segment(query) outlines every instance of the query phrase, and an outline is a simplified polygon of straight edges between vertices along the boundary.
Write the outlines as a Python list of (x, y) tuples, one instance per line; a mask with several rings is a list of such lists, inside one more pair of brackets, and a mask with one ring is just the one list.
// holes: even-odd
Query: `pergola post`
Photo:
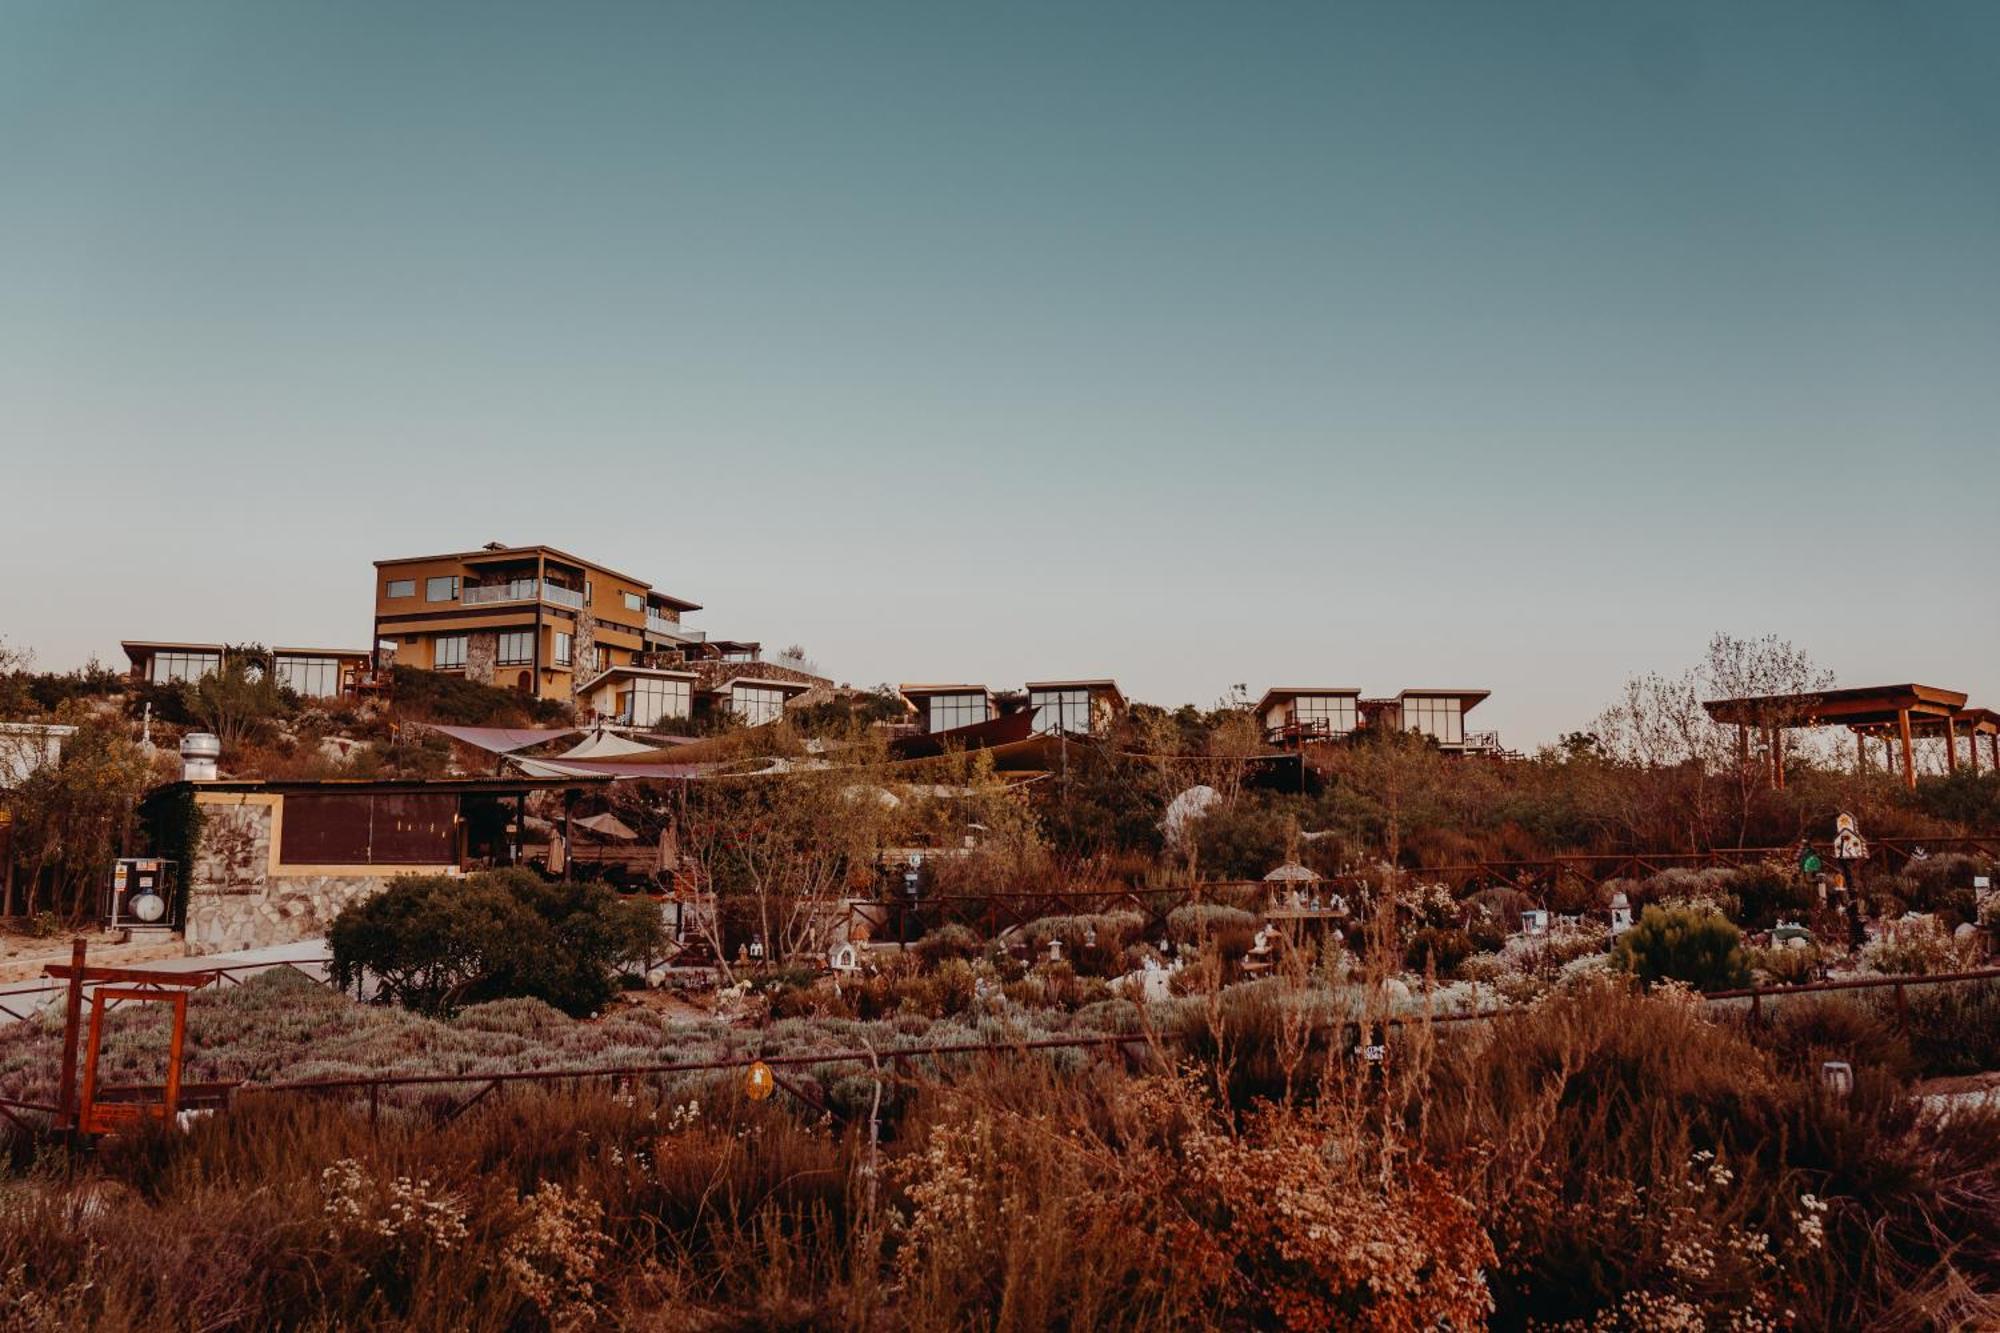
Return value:
[(1916, 783), (1911, 735), (1910, 714), (1908, 708), (1898, 708), (1897, 717), (1904, 777), (1907, 790), (1915, 790)]
[(1968, 733), (1968, 753), (1973, 776), (1977, 777), (1980, 773), (1980, 764), (1979, 749), (1977, 743), (1977, 731), (1976, 726)]
[(1855, 772), (1859, 775), (1864, 775), (1867, 770), (1867, 760), (1864, 736), (1860, 731), (1855, 730), (1855, 747), (1856, 765)]
[(1942, 719), (1946, 748), (1948, 772), (1955, 773), (1957, 769), (1955, 721), (1951, 716), (1947, 715)]
[(1771, 754), (1773, 787), (1782, 790), (1785, 786), (1785, 771), (1784, 750), (1785, 732), (1782, 727), (1773, 726), (1771, 730)]

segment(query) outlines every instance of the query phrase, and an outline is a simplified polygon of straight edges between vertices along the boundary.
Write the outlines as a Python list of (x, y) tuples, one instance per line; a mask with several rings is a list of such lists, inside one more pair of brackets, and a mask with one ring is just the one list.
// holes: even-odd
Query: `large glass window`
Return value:
[(433, 657), (433, 669), (453, 669), (466, 667), (468, 636), (460, 635), (440, 635), (434, 640)]
[(531, 665), (533, 654), (533, 631), (519, 631), (499, 633), (497, 648), (497, 664), (503, 666)]
[(414, 579), (394, 579), (388, 581), (386, 587), (386, 597), (390, 599), (402, 599), (415, 597), (416, 585)]
[(630, 690), (621, 692), (621, 720), (630, 725), (650, 728), (665, 719), (686, 719), (690, 711), (690, 683), (684, 680), (641, 677), (633, 680)]
[(456, 601), (459, 595), (460, 583), (459, 576), (434, 576), (426, 579), (426, 601), (431, 602)]
[(928, 731), (935, 733), (984, 722), (990, 719), (987, 696), (983, 693), (933, 695), (928, 701)]
[(642, 612), (646, 606), (642, 595), (628, 591), (623, 591), (621, 596), (624, 607), (629, 611)]
[(1035, 712), (1033, 727), (1036, 732), (1046, 734), (1064, 733), (1086, 735), (1093, 731), (1090, 692), (1086, 689), (1038, 690), (1030, 692), (1030, 706)]
[(779, 688), (738, 684), (732, 688), (732, 709), (745, 725), (756, 726), (775, 721), (782, 716), (787, 691)]
[(1443, 744), (1462, 745), (1464, 740), (1461, 700), (1455, 698), (1421, 698), (1406, 698), (1403, 702), (1403, 725), (1405, 729), (1430, 736)]
[(1294, 721), (1309, 735), (1333, 736), (1344, 735), (1355, 730), (1357, 725), (1356, 700), (1351, 696), (1317, 695), (1302, 695), (1294, 700)]
[(170, 684), (197, 680), (220, 669), (221, 658), (219, 653), (191, 651), (170, 651), (156, 653), (149, 661), (147, 679), (156, 684)]
[(554, 637), (554, 661), (557, 666), (567, 667), (572, 665), (573, 635), (565, 632), (555, 632)]
[(274, 658), (275, 677), (279, 686), (306, 698), (329, 698), (338, 696), (341, 688), (340, 662), (338, 658), (318, 656), (278, 655)]

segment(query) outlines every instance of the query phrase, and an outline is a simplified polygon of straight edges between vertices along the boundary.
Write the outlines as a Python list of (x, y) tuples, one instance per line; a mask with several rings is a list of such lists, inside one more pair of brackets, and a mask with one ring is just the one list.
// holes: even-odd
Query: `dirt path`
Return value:
[(79, 935), (88, 942), (91, 963), (103, 965), (132, 965), (183, 956), (184, 950), (179, 935), (130, 944), (116, 943), (107, 931), (91, 929), (42, 939), (14, 933), (0, 933), (0, 985), (39, 979), (48, 963), (67, 963), (71, 953), (71, 940)]

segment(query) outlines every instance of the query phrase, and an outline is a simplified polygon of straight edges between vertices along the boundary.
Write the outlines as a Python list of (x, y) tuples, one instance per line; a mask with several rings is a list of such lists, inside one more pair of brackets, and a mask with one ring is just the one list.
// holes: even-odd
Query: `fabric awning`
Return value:
[(469, 746), (497, 754), (507, 754), (526, 749), (557, 739), (576, 734), (577, 728), (544, 729), (461, 726), (437, 724), (424, 724), (430, 729)]

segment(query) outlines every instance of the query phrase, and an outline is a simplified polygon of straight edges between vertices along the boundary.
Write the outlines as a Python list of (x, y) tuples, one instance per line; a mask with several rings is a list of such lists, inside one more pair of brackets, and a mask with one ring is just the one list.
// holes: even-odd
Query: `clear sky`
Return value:
[(134, 636), (364, 645), (374, 557), (546, 540), (703, 603), (710, 631), (805, 647), (847, 681), (1116, 676), (1136, 698), (1211, 703), (1232, 684), (1481, 685), (1495, 694), (1475, 717), (1523, 746), (1586, 722), (1631, 672), (1689, 664), (1714, 630), (1787, 635), (1848, 683), (1921, 678), (2000, 704), (2000, 6), (1989, 3), (937, 4), (0, 3), (0, 634), (62, 668)]

